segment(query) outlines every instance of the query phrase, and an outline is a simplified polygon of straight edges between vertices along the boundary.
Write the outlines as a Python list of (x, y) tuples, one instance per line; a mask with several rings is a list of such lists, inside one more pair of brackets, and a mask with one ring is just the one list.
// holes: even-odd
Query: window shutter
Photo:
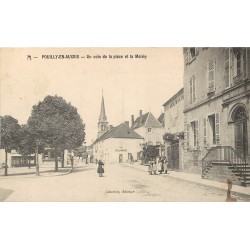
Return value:
[(199, 52), (199, 48), (197, 46), (195, 49), (195, 56), (197, 56)]
[(225, 83), (227, 89), (230, 85), (230, 48), (225, 48), (224, 54), (225, 58)]
[(193, 88), (192, 84), (193, 86), (192, 78), (191, 76), (190, 80), (189, 84), (190, 82), (190, 103), (192, 103), (193, 92)]
[(199, 146), (199, 125), (198, 121), (195, 121), (196, 136), (196, 145), (198, 149)]
[(195, 87), (196, 82), (196, 78), (197, 77), (193, 76), (193, 101), (194, 103), (196, 99), (196, 95), (195, 90), (196, 92), (196, 85)]
[(187, 148), (189, 148), (189, 134), (190, 124), (187, 124)]
[(220, 135), (219, 137), (220, 129), (220, 124), (219, 113), (216, 113), (215, 115), (215, 119), (216, 127), (215, 125), (216, 135), (216, 145), (220, 145)]
[(208, 92), (212, 92), (215, 91), (215, 60), (213, 59), (214, 60), (209, 60), (207, 64), (208, 82)]
[(187, 49), (185, 49), (185, 63), (188, 64), (189, 60), (189, 50)]
[(204, 146), (206, 146), (207, 142), (207, 118), (205, 118), (207, 117), (203, 118), (203, 130), (204, 128), (203, 132), (204, 130)]

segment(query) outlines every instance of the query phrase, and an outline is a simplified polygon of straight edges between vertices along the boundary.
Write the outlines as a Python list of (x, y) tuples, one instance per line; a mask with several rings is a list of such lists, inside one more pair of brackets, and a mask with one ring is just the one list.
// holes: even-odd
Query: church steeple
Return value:
[(107, 130), (108, 132), (108, 123), (105, 111), (105, 106), (104, 102), (103, 91), (102, 92), (102, 96), (101, 107), (99, 119), (98, 126), (98, 136), (96, 137), (100, 137), (102, 134), (106, 133)]
[(103, 93), (102, 91), (102, 95), (101, 110), (100, 111), (99, 122), (102, 121), (107, 121), (107, 118), (105, 113), (105, 109), (104, 100)]

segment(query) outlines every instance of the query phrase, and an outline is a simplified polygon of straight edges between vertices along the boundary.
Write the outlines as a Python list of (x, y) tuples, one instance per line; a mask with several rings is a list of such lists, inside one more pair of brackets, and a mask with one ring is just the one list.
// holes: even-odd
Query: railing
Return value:
[(245, 159), (241, 156), (230, 146), (219, 146), (215, 147), (212, 147), (208, 152), (204, 158), (202, 160), (202, 176), (203, 176), (207, 168), (213, 163), (222, 163), (229, 164), (234, 167), (235, 171), (236, 169), (240, 175), (240, 178), (241, 176), (245, 182), (246, 178), (246, 168), (247, 164)]

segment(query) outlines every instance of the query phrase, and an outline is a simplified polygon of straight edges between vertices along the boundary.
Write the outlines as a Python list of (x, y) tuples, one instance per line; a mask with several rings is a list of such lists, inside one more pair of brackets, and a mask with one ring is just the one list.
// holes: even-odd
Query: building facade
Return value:
[(148, 112), (144, 114), (143, 115), (142, 110), (139, 111), (139, 115), (134, 121), (134, 115), (131, 116), (131, 127), (133, 130), (144, 138), (144, 143), (146, 143), (150, 145), (159, 145), (163, 144), (163, 137), (162, 139), (163, 131), (163, 127), (161, 123), (157, 120), (151, 112)]
[(183, 114), (184, 106), (184, 89), (182, 88), (172, 97), (165, 103), (163, 104), (164, 108), (165, 124), (164, 129), (165, 135), (164, 133), (165, 149), (165, 155), (167, 156), (169, 163), (169, 167), (173, 169), (177, 169), (182, 170), (184, 166), (184, 112)]
[(223, 149), (227, 147), (227, 151), (220, 151), (220, 156), (217, 155), (218, 160), (225, 158), (225, 154), (236, 154), (240, 157), (245, 159), (249, 164), (250, 156), (250, 139), (249, 106), (250, 96), (250, 48), (197, 48), (191, 47), (183, 49), (184, 57), (184, 128), (185, 132), (184, 145), (184, 169), (187, 171), (201, 173), (202, 169), (202, 160), (212, 148), (218, 148)]
[(100, 159), (106, 163), (121, 163), (130, 162), (138, 160), (138, 152), (140, 152), (141, 146), (140, 146), (143, 142), (143, 138), (135, 132), (130, 128), (128, 122), (126, 122), (114, 127), (110, 126), (110, 129), (104, 134), (98, 138), (93, 144), (93, 154), (95, 161)]
[(138, 159), (138, 153), (140, 152), (141, 146), (143, 142), (143, 137), (138, 134), (129, 127), (129, 122), (125, 122), (115, 127), (111, 125), (108, 125), (107, 117), (105, 111), (104, 97), (102, 95), (101, 108), (100, 115), (98, 121), (98, 133), (97, 138), (92, 145), (92, 150), (94, 162), (95, 161), (100, 159), (106, 163), (118, 163), (129, 162), (134, 161)]

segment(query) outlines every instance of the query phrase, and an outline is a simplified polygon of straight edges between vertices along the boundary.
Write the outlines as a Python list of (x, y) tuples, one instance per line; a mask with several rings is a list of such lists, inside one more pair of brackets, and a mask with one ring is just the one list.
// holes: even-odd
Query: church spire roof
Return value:
[(107, 118), (105, 112), (105, 106), (104, 102), (103, 91), (102, 92), (102, 97), (101, 108), (100, 112), (99, 121), (107, 121)]

